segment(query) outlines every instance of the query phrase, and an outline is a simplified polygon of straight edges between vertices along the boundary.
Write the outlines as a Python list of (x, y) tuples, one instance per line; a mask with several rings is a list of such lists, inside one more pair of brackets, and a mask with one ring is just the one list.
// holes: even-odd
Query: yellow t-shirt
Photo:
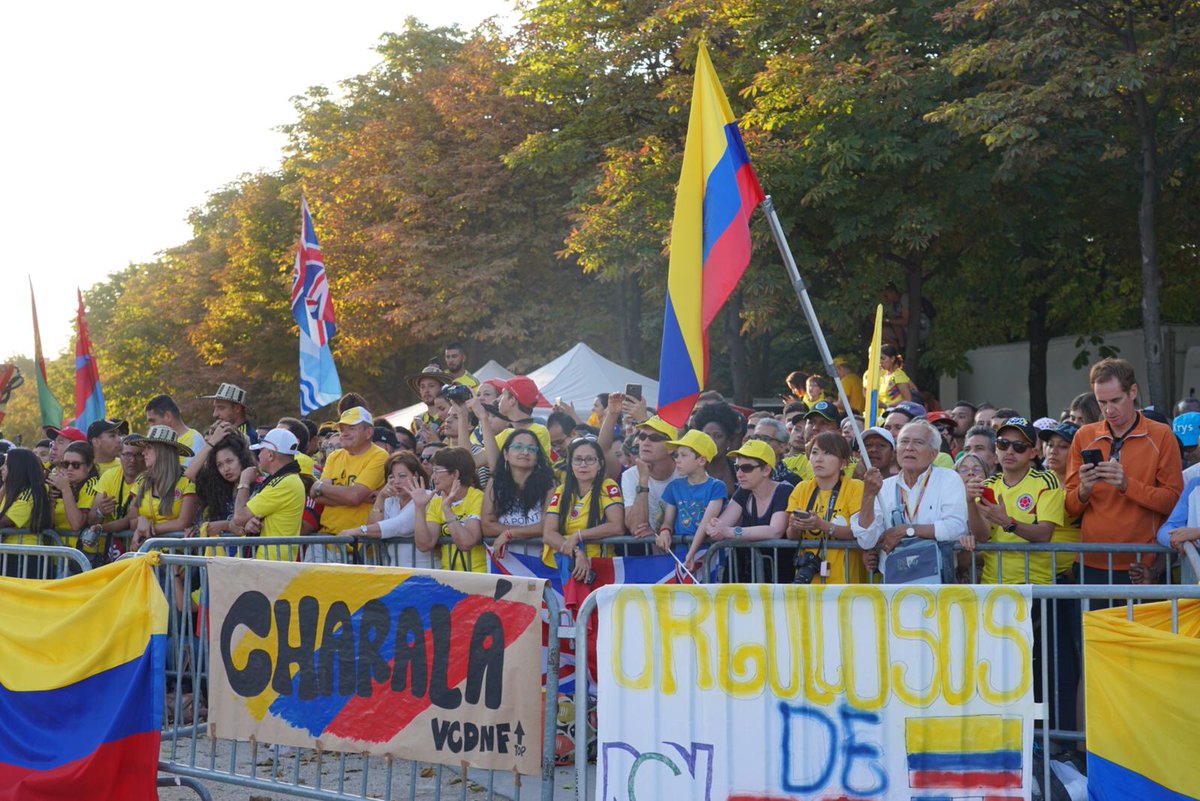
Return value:
[(854, 374), (848, 374), (841, 377), (842, 386), (846, 393), (849, 402), (852, 409), (861, 413), (865, 409), (864, 392), (864, 387), (862, 379), (858, 376)]
[[(199, 453), (204, 444), (203, 435), (195, 429), (189, 428), (186, 432), (178, 437), (178, 442), (192, 450), (193, 454)], [(180, 463), (186, 465), (196, 456), (188, 457), (180, 455)]]
[[(825, 578), (818, 576), (814, 577), (813, 583), (830, 584), (869, 583), (869, 575), (858, 551), (831, 547), (826, 550), (826, 559), (830, 567), (830, 575)], [(796, 487), (789, 497), (787, 512), (808, 510), (815, 491), (816, 498), (812, 505), (811, 512), (824, 520), (829, 516), (829, 502), (833, 491), (819, 490), (815, 480), (806, 480)], [(831, 519), (837, 525), (849, 526), (850, 517), (862, 509), (863, 481), (843, 477)], [(805, 535), (809, 539), (817, 539), (819, 534)]]
[(95, 466), (99, 475), (101, 475), (111, 469), (120, 466), (120, 458), (105, 462), (97, 462)]
[[(1081, 542), (1081, 534), (1080, 521), (1077, 519), (1071, 520), (1064, 509), (1064, 524), (1056, 526), (1051, 542), (1057, 544), (1077, 544)], [(1054, 555), (1054, 566), (1056, 570), (1056, 575), (1060, 575), (1070, 570), (1076, 562), (1077, 555), (1067, 552), (1059, 552)]]
[[(260, 537), (299, 537), (306, 495), (303, 481), (298, 474), (290, 473), (270, 481), (247, 501), (247, 508), (254, 516), (264, 520)], [(271, 547), (256, 549), (257, 557), (272, 561), (296, 561), (298, 545), (287, 548)]]
[(820, 402), (826, 400), (826, 396), (823, 391), (815, 396), (810, 394), (806, 391), (803, 401), (811, 408)]
[(902, 384), (912, 382), (903, 369), (898, 368), (890, 374), (880, 371), (879, 398), (880, 411), (901, 401), (903, 397), (897, 387)]
[(940, 451), (935, 457), (933, 463), (935, 466), (942, 467), (953, 470), (955, 467), (954, 459), (950, 455)]
[[(196, 491), (194, 484), (184, 476), (180, 476), (175, 486), (173, 503), (171, 513), (163, 516), (159, 511), (160, 499), (154, 495), (150, 489), (146, 488), (142, 495), (139, 507), (139, 516), (146, 518), (156, 525), (160, 523), (177, 519), (185, 496), (194, 495)], [(138, 482), (138, 490), (142, 492), (146, 479), (144, 475)]]
[(106, 522), (124, 517), (135, 494), (138, 482), (137, 477), (131, 482), (125, 482), (123, 468), (119, 465), (103, 472), (97, 480), (94, 493), (95, 497), (102, 494), (113, 500), (116, 505), (113, 515), (105, 518)]
[[(998, 502), (1003, 499), (1006, 512), (1019, 523), (1053, 522), (1056, 528), (1063, 525), (1065, 518), (1065, 494), (1056, 475), (1050, 471), (1031, 469), (1017, 485), (1008, 488), (1001, 473), (986, 480), (985, 487), (991, 488)], [(1025, 553), (985, 552), (981, 584), (1050, 584), (1054, 581), (1050, 553), (1029, 553), (1029, 577), (1026, 581)], [(991, 525), (991, 542), (1027, 544), (1026, 539), (1014, 533), (1005, 532), (1000, 526)]]
[[(482, 543), (465, 552), (453, 544), (444, 545), (442, 549), (442, 568), (456, 571), (488, 573), (486, 550)], [(470, 486), (461, 500), (450, 506), (459, 520), (480, 519), (484, 497), (483, 492)], [(427, 524), (437, 526), (440, 537), (450, 537), (449, 526), (446, 521), (441, 496), (435, 496), (430, 500), (425, 517)], [(470, 562), (469, 569), (466, 564), (468, 558)]]
[[(347, 487), (357, 483), (365, 486), (374, 492), (384, 485), (384, 468), (389, 454), (377, 445), (371, 444), (367, 450), (354, 457), (346, 449), (338, 449), (328, 455), (322, 474), (322, 480), (335, 486)], [(355, 506), (325, 505), (321, 517), (321, 533), (338, 534), (345, 529), (356, 528), (366, 523), (372, 506), (372, 500), (368, 499), (363, 503)]]
[[(65, 503), (62, 498), (55, 499), (52, 520), (52, 528), (58, 532), (63, 545), (69, 547), (76, 547), (77, 541), (77, 529), (71, 525), (67, 515)], [(85, 512), (91, 509), (97, 491), (98, 477), (91, 477), (81, 486), (76, 502), (78, 508)]]
[(796, 455), (783, 458), (783, 464), (803, 481), (812, 480), (814, 477), (808, 457), (802, 453)]
[[(549, 459), (552, 449), (551, 442), (548, 430), (545, 426), (537, 423), (533, 423), (528, 426), (528, 430), (536, 436), (547, 456)], [(516, 429), (508, 428), (499, 432), (496, 436), (497, 449), (503, 449), (505, 443)]]
[[(591, 490), (574, 503), (566, 524), (566, 534), (570, 535), (600, 524), (602, 520), (595, 521), (589, 525), (588, 517), (591, 501)], [(605, 479), (601, 488), (600, 511), (602, 519), (610, 507), (624, 504), (619, 484), (610, 479)], [(545, 515), (561, 515), (563, 487), (559, 485), (545, 511)], [(543, 551), (543, 563), (551, 567), (557, 567), (556, 552), (549, 545), (545, 545)], [(602, 552), (600, 545), (590, 543), (585, 546), (586, 554), (591, 557), (600, 556)]]
[(296, 454), (295, 459), (300, 468), (301, 475), (314, 476), (315, 459), (307, 454), (303, 453)]
[[(12, 524), (13, 528), (24, 529), (28, 528), (32, 517), (33, 505), (32, 492), (28, 489), (19, 495), (13, 503), (3, 514)], [(41, 545), (41, 536), (35, 534), (17, 535), (4, 535), (3, 540), (5, 544), (30, 545)]]
[(455, 379), (454, 382), (468, 387), (475, 391), (479, 387), (480, 381), (469, 372), (464, 372), (463, 375)]

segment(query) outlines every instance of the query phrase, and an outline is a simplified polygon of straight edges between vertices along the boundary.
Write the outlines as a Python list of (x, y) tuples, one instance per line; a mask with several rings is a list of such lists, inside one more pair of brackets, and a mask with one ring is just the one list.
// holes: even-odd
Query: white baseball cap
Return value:
[(288, 429), (276, 428), (269, 431), (258, 444), (252, 445), (250, 449), (256, 451), (264, 449), (269, 449), (281, 454), (295, 456), (298, 452), (298, 440)]

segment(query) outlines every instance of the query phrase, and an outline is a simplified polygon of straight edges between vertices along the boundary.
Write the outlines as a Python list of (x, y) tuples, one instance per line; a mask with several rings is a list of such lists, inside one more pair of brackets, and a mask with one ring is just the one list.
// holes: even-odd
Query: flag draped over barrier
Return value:
[(151, 801), (157, 798), (156, 782), (163, 708), (167, 604), (153, 572), (154, 556), (120, 561), (67, 579), (51, 581), (0, 578), (0, 722), (0, 800), (86, 798), (95, 801)]
[(76, 395), (75, 400), (75, 427), (86, 432), (91, 423), (106, 418), (106, 406), (96, 361), (92, 351), (92, 345), (85, 315), (85, 309), (81, 291), (77, 289), (77, 331), (75, 361)]
[(708, 329), (747, 268), (751, 253), (749, 218), (764, 196), (745, 149), (736, 121), (703, 43), (698, 52), (688, 129), (673, 218), (660, 367), (659, 416), (676, 426), (684, 425), (706, 380), (708, 368)]
[(306, 415), (339, 399), (342, 393), (340, 380), (330, 347), (330, 341), (336, 332), (335, 315), (322, 254), (306, 199), (302, 198), (301, 234), (297, 250), (291, 299), (292, 313), (299, 327), (300, 399), (301, 412)]
[[(1200, 600), (1180, 600), (1176, 616), (1169, 602), (1133, 606), (1132, 621), (1125, 606), (1084, 614), (1086, 731), (1089, 798), (1098, 801), (1137, 799), (1144, 801), (1180, 801), (1200, 798), (1200, 767), (1191, 751), (1196, 731), (1200, 731), (1200, 711), (1194, 703), (1181, 702), (1180, 689), (1195, 687), (1200, 680)], [(1178, 633), (1172, 633), (1172, 616), (1178, 620)]]
[(35, 356), (35, 371), (41, 423), (43, 427), (47, 426), (60, 427), (63, 423), (63, 408), (49, 389), (40, 336), (35, 297), (31, 279), (29, 279), (34, 334)]

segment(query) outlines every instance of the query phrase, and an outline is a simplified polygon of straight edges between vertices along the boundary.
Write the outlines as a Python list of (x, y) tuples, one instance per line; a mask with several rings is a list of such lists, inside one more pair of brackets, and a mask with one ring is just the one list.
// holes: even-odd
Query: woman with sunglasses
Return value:
[(411, 477), (405, 486), (416, 507), (414, 518), (414, 538), (417, 548), (429, 554), (437, 547), (439, 538), (449, 538), (452, 542), (444, 546), (442, 552), (442, 569), (470, 572), (488, 572), (486, 552), (483, 546), (480, 519), (484, 495), (478, 487), (478, 479), (472, 456), (466, 449), (454, 447), (437, 450), (433, 455), (429, 471), (432, 488), (427, 490), (419, 477)]
[[(749, 439), (741, 448), (727, 452), (727, 457), (736, 461), (733, 465), (737, 483), (737, 488), (721, 515), (696, 534), (688, 553), (686, 565), (691, 570), (706, 539), (741, 541), (783, 539), (787, 528), (787, 508), (792, 486), (774, 481), (771, 477), (777, 458), (774, 450), (766, 442)], [(791, 559), (783, 558), (777, 552), (776, 561), (780, 583), (791, 583), (793, 570)], [(738, 559), (737, 580), (743, 582), (750, 581), (750, 559)]]
[[(18, 447), (8, 450), (4, 463), (0, 467), (0, 482), (3, 488), (3, 496), (0, 500), (0, 528), (27, 529), (33, 533), (24, 535), (9, 534), (3, 537), (4, 544), (39, 545), (41, 540), (40, 533), (51, 528), (54, 505), (48, 495), (44, 467), (40, 459), (32, 450)], [(9, 557), (7, 568), (16, 569), (16, 557)], [(6, 569), (6, 575), (17, 575), (13, 570)]]
[(78, 547), (78, 532), (86, 526), (88, 515), (94, 501), (98, 474), (94, 465), (94, 450), (88, 442), (72, 442), (61, 456), (55, 470), (51, 471), (48, 481), (52, 490), (51, 495), (55, 496), (52, 520), (52, 527), (59, 532), (63, 546)]
[(543, 530), (543, 562), (550, 567), (558, 567), (565, 577), (568, 571), (578, 580), (585, 580), (590, 570), (589, 556), (600, 556), (601, 550), (595, 541), (621, 535), (624, 531), (624, 507), (620, 488), (613, 480), (605, 478), (605, 453), (596, 440), (588, 438), (577, 438), (569, 444), (567, 459), (568, 469), (564, 483), (555, 492), (545, 511)]
[(514, 432), (505, 442), (485, 494), (482, 519), (482, 529), (484, 537), (494, 537), (494, 552), (499, 559), (504, 557), (508, 543), (515, 539), (520, 540), (539, 538), (543, 532), (543, 517), (557, 483), (553, 468), (535, 433), (526, 429)]

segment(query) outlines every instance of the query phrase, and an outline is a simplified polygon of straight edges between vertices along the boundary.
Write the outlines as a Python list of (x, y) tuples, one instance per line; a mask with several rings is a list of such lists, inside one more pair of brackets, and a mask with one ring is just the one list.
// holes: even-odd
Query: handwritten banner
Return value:
[(599, 590), (597, 801), (631, 801), (672, 798), (724, 801), (875, 799), (891, 801), (926, 799), (1030, 799), (1034, 707), (1032, 690), (1030, 600), (1028, 587), (1003, 587), (706, 585), (605, 587)]
[(541, 624), (542, 581), (470, 573), (342, 565), (313, 565), (219, 558), (210, 562), (211, 616), (210, 630), (211, 676), (210, 725), (215, 736), (329, 750), (392, 755), (408, 759), (536, 774), (541, 773)]

